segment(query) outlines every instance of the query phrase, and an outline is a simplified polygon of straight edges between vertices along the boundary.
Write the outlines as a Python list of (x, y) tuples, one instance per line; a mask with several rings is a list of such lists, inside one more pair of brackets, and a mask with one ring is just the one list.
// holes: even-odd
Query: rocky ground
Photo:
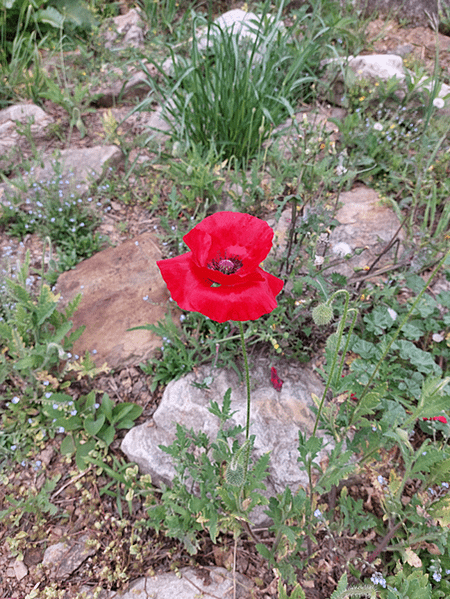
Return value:
[[(82, 596), (79, 589), (92, 590), (102, 579), (105, 567), (117, 573), (109, 588), (118, 592), (135, 579), (151, 573), (167, 573), (194, 564), (206, 581), (215, 567), (229, 567), (233, 560), (234, 540), (230, 537), (223, 536), (216, 547), (205, 536), (200, 553), (192, 559), (177, 542), (167, 539), (151, 530), (137, 528), (135, 523), (146, 515), (138, 500), (133, 505), (133, 512), (130, 516), (125, 505), (121, 515), (113, 497), (101, 493), (105, 480), (95, 475), (95, 469), (89, 468), (87, 472), (74, 474), (65, 486), (56, 490), (50, 497), (53, 504), (66, 510), (68, 517), (64, 520), (50, 517), (43, 519), (29, 515), (21, 524), (23, 532), (32, 539), (23, 551), (23, 561), (19, 560), (8, 540), (9, 530), (0, 525), (0, 596), (10, 599), (22, 599), (34, 590), (36, 594), (30, 596), (39, 597), (39, 589), (54, 586), (65, 590), (67, 599)], [(450, 80), (450, 38), (421, 27), (408, 29), (390, 21), (376, 20), (369, 25), (368, 53), (402, 53), (407, 66), (412, 66), (420, 60), (431, 70), (438, 42), (443, 81)], [(324, 531), (300, 582), (308, 599), (322, 599), (330, 596), (346, 565), (368, 540), (361, 535), (343, 539), (337, 544)], [(137, 366), (117, 366), (113, 371), (96, 377), (93, 381), (84, 379), (72, 386), (74, 393), (87, 393), (91, 388), (108, 393), (113, 400), (135, 402), (144, 408), (137, 424), (144, 423), (152, 416), (160, 401), (163, 390), (150, 391), (151, 382)], [(135, 201), (128, 203), (112, 201), (99, 230), (116, 245), (147, 232), (153, 232), (158, 224), (158, 214), (151, 216), (145, 206)], [(74, 471), (74, 464), (60, 456), (56, 439), (37, 449), (36, 454), (26, 467), (11, 474), (10, 481), (1, 488), (0, 493), (7, 494), (14, 492), (15, 486), (33, 486), (40, 488), (49, 480), (69, 469)], [(253, 539), (243, 537), (238, 540), (237, 570), (252, 589), (241, 596), (265, 599), (277, 597), (276, 578), (255, 550)], [(96, 108), (83, 115), (87, 135), (81, 137), (78, 130), (72, 129), (70, 137), (70, 148), (87, 148), (98, 144), (104, 137), (104, 119), (110, 109), (118, 122), (133, 107), (124, 103), (118, 108)], [(22, 259), (26, 250), (30, 250), (33, 268), (39, 269), (42, 257), (42, 243), (38, 236), (30, 236), (20, 244), (0, 231), (0, 246), (2, 255)], [(69, 128), (67, 113), (49, 100), (44, 109), (59, 127), (59, 137), (53, 136), (43, 142), (40, 149), (46, 153), (56, 149), (65, 149)], [(146, 179), (130, 180), (136, 200), (158, 176), (158, 192), (165, 196), (165, 178), (151, 171)], [(377, 497), (371, 497), (362, 479), (351, 482), (351, 491), (377, 511)], [(131, 143), (134, 136), (142, 131), (138, 117), (133, 117), (121, 125), (120, 134)], [(137, 529), (142, 550), (134, 561), (130, 556), (130, 546)], [(122, 456), (120, 446), (124, 433), (119, 433), (112, 446), (112, 456)], [(126, 172), (123, 163), (116, 167), (119, 177)], [(55, 546), (53, 556), (44, 551), (47, 546)], [(133, 161), (135, 150), (131, 150), (128, 160)], [(34, 467), (39, 460), (43, 468)], [(261, 530), (260, 534), (263, 539), (267, 532)], [(385, 456), (386, 462), (396, 456)]]

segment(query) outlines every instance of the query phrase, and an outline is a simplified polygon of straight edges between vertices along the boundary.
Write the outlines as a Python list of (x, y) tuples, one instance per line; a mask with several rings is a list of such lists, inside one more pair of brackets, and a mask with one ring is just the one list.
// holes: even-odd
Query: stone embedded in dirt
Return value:
[(449, 0), (443, 0), (439, 3), (438, 0), (357, 0), (353, 7), (364, 12), (364, 16), (368, 17), (377, 13), (401, 20), (410, 24), (432, 27), (439, 22), (439, 12), (445, 7), (449, 7)]
[(38, 182), (42, 185), (55, 181), (55, 177), (62, 174), (60, 189), (62, 198), (66, 198), (72, 193), (76, 193), (78, 197), (85, 195), (91, 186), (103, 177), (107, 168), (115, 169), (123, 160), (121, 149), (114, 145), (98, 146), (88, 148), (70, 148), (62, 151), (56, 156), (43, 156), (42, 165), (35, 168), (32, 173), (19, 180), (14, 180), (0, 186), (0, 202), (7, 200), (9, 195), (14, 195), (23, 190), (25, 184), (31, 192), (34, 183)]
[(70, 544), (62, 542), (49, 546), (45, 551), (42, 564), (50, 569), (53, 576), (57, 579), (64, 579), (71, 575), (86, 559), (96, 553), (95, 548), (86, 543), (89, 539), (88, 535), (84, 535), (79, 538), (72, 540)]
[[(154, 484), (170, 484), (175, 473), (170, 456), (160, 449), (159, 445), (170, 445), (175, 438), (177, 423), (207, 434), (211, 439), (215, 439), (219, 428), (219, 419), (208, 411), (211, 399), (221, 405), (227, 389), (231, 388), (231, 410), (236, 412), (226, 425), (230, 427), (237, 425), (245, 426), (246, 410), (246, 388), (234, 371), (214, 370), (209, 366), (200, 368), (177, 381), (170, 382), (165, 389), (161, 402), (150, 421), (131, 429), (124, 438), (121, 446), (130, 461), (136, 462), (143, 473), (150, 473)], [(253, 457), (258, 458), (267, 452), (271, 452), (267, 485), (268, 497), (283, 492), (287, 484), (293, 491), (308, 484), (308, 474), (300, 468), (298, 462), (298, 430), (309, 435), (314, 425), (311, 394), (322, 396), (323, 385), (313, 371), (303, 365), (287, 366), (278, 372), (284, 383), (279, 393), (271, 384), (271, 365), (259, 365), (251, 370), (252, 395), (251, 402), (251, 423), (250, 434), (256, 434)], [(251, 516), (256, 525), (267, 523), (267, 516), (261, 511)], [(326, 456), (331, 445), (321, 452), (320, 460)], [(207, 382), (208, 388), (195, 386)]]
[[(352, 73), (350, 80), (355, 79), (374, 81), (378, 80), (387, 81), (394, 78), (401, 82), (401, 88), (406, 89), (406, 77), (408, 73), (414, 81), (414, 74), (404, 68), (402, 57), (397, 54), (377, 54), (369, 55), (341, 57), (324, 60), (322, 64), (326, 67), (326, 73), (323, 80), (332, 84), (326, 91), (336, 104), (341, 105), (343, 90), (343, 77), (347, 79), (346, 70), (349, 69)], [(442, 110), (448, 102), (446, 98), (450, 93), (450, 86), (440, 82), (438, 90), (437, 97), (444, 100), (444, 105), (439, 109)], [(432, 92), (435, 84), (426, 76), (416, 82), (416, 88)], [(398, 91), (396, 95), (403, 96), (405, 92)]]
[[(132, 583), (126, 592), (113, 595), (117, 599), (146, 599), (154, 596), (160, 599), (197, 599), (201, 597), (213, 597), (220, 598), (233, 597), (233, 573), (221, 567), (203, 567), (193, 568), (185, 567), (176, 572), (171, 572), (139, 579)], [(240, 573), (236, 573), (236, 599), (242, 599), (249, 597), (250, 589), (253, 585), (247, 578)]]
[(108, 22), (107, 27), (103, 27), (100, 34), (105, 38), (105, 48), (117, 50), (129, 47), (143, 48), (144, 44), (145, 25), (137, 10), (133, 8), (125, 14), (113, 18)]
[[(400, 227), (400, 222), (392, 208), (382, 202), (376, 191), (363, 185), (361, 185), (348, 192), (342, 192), (339, 196), (338, 200), (340, 207), (335, 214), (335, 218), (339, 223), (330, 235), (324, 231), (322, 241), (318, 240), (316, 265), (320, 267), (324, 255), (329, 257), (333, 266), (327, 269), (328, 272), (337, 272), (351, 278), (357, 278), (381, 256), (374, 267), (372, 275), (379, 269), (386, 268), (393, 264), (396, 251), (400, 257), (402, 250), (402, 242), (405, 236)], [(291, 221), (291, 208), (283, 211), (278, 221), (273, 224), (269, 221), (274, 230), (274, 244), (273, 255), (279, 259), (285, 250), (289, 237), (289, 229)], [(398, 240), (388, 252), (383, 253), (388, 244), (394, 240), (394, 235)], [(330, 207), (336, 199), (330, 198)], [(307, 212), (302, 218), (308, 218)]]
[(72, 318), (75, 329), (85, 324), (86, 330), (75, 343), (72, 353), (82, 356), (86, 351), (90, 352), (95, 363), (100, 366), (106, 362), (108, 366), (113, 368), (134, 365), (146, 360), (155, 349), (161, 345), (159, 339), (153, 332), (146, 330), (129, 331), (130, 328), (151, 323), (155, 324), (166, 314), (168, 295), (167, 288), (155, 263), (162, 257), (153, 235), (147, 232), (123, 243), (115, 248), (109, 248), (78, 264), (76, 268), (60, 275), (57, 284), (57, 292), (61, 293), (64, 304), (74, 299), (80, 292), (83, 296), (78, 309)]
[(68, 180), (67, 188), (73, 191), (76, 189), (76, 193), (80, 196), (86, 194), (92, 184), (99, 181), (104, 174), (107, 168), (115, 169), (123, 160), (123, 155), (119, 147), (112, 145), (105, 146), (96, 146), (88, 148), (71, 148), (61, 151), (59, 155), (51, 157), (44, 157), (44, 167), (34, 169), (34, 179), (42, 181), (50, 181), (55, 178), (55, 173), (61, 172), (63, 178)]
[[(109, 65), (109, 67), (100, 85), (93, 87), (91, 93), (95, 100), (95, 105), (101, 107), (107, 108), (115, 106), (120, 101), (143, 98), (150, 91), (147, 74), (141, 70), (138, 71), (134, 69), (130, 71), (125, 75), (121, 69)], [(157, 69), (152, 65), (146, 64), (149, 74), (155, 77), (157, 76)]]
[[(376, 191), (365, 186), (359, 186), (350, 191), (341, 193), (338, 198), (341, 205), (335, 216), (336, 220), (340, 223), (332, 232), (329, 239), (331, 250), (331, 256), (337, 259), (349, 254), (350, 258), (335, 266), (332, 270), (351, 277), (356, 271), (371, 266), (379, 256), (383, 254), (375, 266), (374, 271), (394, 263), (395, 251), (401, 256), (401, 242), (404, 238), (404, 234), (400, 227), (400, 222), (392, 208), (382, 202)], [(385, 255), (383, 252), (387, 245), (396, 237), (398, 241)], [(354, 251), (365, 249), (360, 255), (356, 255)]]
[(28, 143), (25, 133), (29, 132), (30, 135), (36, 143), (41, 139), (45, 137), (47, 127), (53, 122), (53, 118), (46, 113), (39, 107), (33, 104), (16, 104), (0, 110), (0, 155), (3, 160), (0, 160), (0, 168), (3, 169), (6, 164), (4, 159), (11, 150), (16, 150)]
[(18, 581), (22, 580), (28, 573), (28, 569), (24, 563), (23, 561), (16, 559), (14, 563), (13, 562), (13, 567), (15, 576)]

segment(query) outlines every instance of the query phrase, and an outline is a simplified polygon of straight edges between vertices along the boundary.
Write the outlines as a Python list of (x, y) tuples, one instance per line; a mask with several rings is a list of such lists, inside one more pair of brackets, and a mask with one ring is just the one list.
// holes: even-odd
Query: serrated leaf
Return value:
[(445, 496), (432, 505), (427, 509), (428, 513), (435, 519), (438, 521), (441, 526), (450, 526), (450, 496)]

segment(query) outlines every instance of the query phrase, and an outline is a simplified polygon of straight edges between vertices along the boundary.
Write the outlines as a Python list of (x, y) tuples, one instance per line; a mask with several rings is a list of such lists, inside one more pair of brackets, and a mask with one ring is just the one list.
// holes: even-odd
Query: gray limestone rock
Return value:
[(120, 49), (128, 47), (142, 48), (144, 44), (145, 26), (137, 10), (133, 8), (123, 15), (111, 19), (107, 28), (104, 28), (101, 34), (105, 39), (105, 47), (109, 49)]
[[(177, 599), (222, 598), (233, 597), (233, 574), (222, 567), (200, 568), (182, 568), (178, 573), (172, 572), (139, 579), (131, 584), (128, 590), (123, 593), (115, 595), (116, 599)], [(243, 599), (249, 596), (249, 590), (253, 585), (242, 574), (236, 573), (236, 599)]]
[[(382, 202), (377, 192), (370, 188), (361, 185), (348, 192), (341, 193), (338, 201), (342, 204), (336, 214), (336, 220), (340, 223), (332, 232), (329, 239), (331, 250), (331, 255), (335, 258), (344, 258), (348, 255), (349, 259), (334, 267), (333, 270), (347, 276), (352, 276), (356, 271), (372, 265), (385, 248), (395, 237), (401, 242), (405, 236), (400, 228), (400, 222), (392, 208)], [(393, 263), (396, 250), (400, 257), (401, 251), (401, 246), (396, 245), (386, 253), (382, 255), (376, 266), (378, 269)], [(364, 250), (361, 254), (357, 255), (354, 250)]]
[[(203, 367), (179, 380), (169, 383), (164, 392), (161, 402), (151, 421), (131, 429), (122, 441), (122, 449), (130, 461), (136, 462), (143, 473), (149, 473), (156, 484), (163, 482), (169, 485), (174, 475), (174, 470), (169, 456), (160, 449), (159, 445), (169, 445), (174, 441), (177, 423), (184, 425), (189, 429), (206, 433), (211, 439), (215, 439), (219, 426), (219, 419), (208, 411), (210, 400), (216, 401), (221, 405), (227, 389), (231, 388), (231, 410), (235, 412), (228, 426), (245, 425), (246, 411), (246, 388), (235, 372), (223, 370), (211, 371), (211, 367)], [(270, 383), (270, 365), (260, 365), (251, 369), (252, 392), (251, 403), (251, 424), (250, 433), (256, 435), (254, 450), (255, 459), (266, 453), (271, 452), (267, 485), (269, 496), (282, 492), (288, 484), (293, 491), (308, 484), (307, 473), (301, 470), (297, 461), (298, 430), (310, 435), (314, 424), (312, 393), (321, 397), (324, 388), (316, 374), (305, 366), (287, 366), (279, 373), (284, 382), (281, 391), (277, 392)], [(253, 520), (259, 524), (268, 520), (261, 514)], [(326, 456), (332, 444), (329, 438), (330, 444), (322, 452), (321, 458)], [(208, 383), (206, 390), (194, 385)]]
[[(400, 227), (400, 222), (392, 208), (383, 202), (376, 191), (364, 185), (359, 185), (350, 191), (341, 193), (338, 198), (339, 204), (335, 217), (339, 223), (330, 234), (323, 232), (323, 241), (318, 243), (318, 253), (316, 265), (320, 266), (324, 261), (323, 254), (329, 257), (332, 263), (331, 272), (337, 272), (352, 279), (365, 273), (364, 269), (372, 265), (381, 253), (382, 254), (377, 262), (375, 271), (388, 267), (393, 264), (396, 251), (399, 257), (402, 252), (402, 242), (405, 236)], [(285, 209), (277, 223), (273, 224), (274, 234), (274, 255), (280, 257), (285, 249), (288, 239), (288, 234), (291, 221), (291, 209)], [(388, 252), (384, 253), (384, 249), (395, 238), (399, 241)], [(304, 213), (303, 219), (308, 219), (308, 213)], [(331, 198), (330, 205), (335, 204)]]
[(89, 535), (82, 535), (79, 539), (75, 540), (70, 543), (62, 542), (49, 546), (44, 553), (43, 561), (43, 565), (50, 569), (54, 577), (58, 579), (64, 579), (68, 577), (90, 556), (95, 554), (96, 550), (88, 545)]
[[(323, 61), (323, 66), (326, 66), (326, 74), (323, 78), (327, 85), (331, 84), (331, 88), (326, 91), (336, 104), (340, 104), (343, 88), (343, 78), (350, 84), (354, 79), (371, 81), (397, 79), (401, 86), (397, 93), (400, 97), (404, 95), (403, 89), (406, 88), (406, 78), (408, 74), (414, 82), (414, 74), (404, 67), (402, 57), (398, 54), (376, 54), (374, 55), (352, 56), (345, 58), (334, 58)], [(435, 84), (427, 77), (423, 77), (415, 82), (415, 89), (432, 91)], [(447, 97), (450, 93), (450, 87), (442, 82), (438, 89), (437, 97), (443, 99), (444, 103), (441, 109), (448, 103)]]
[(13, 180), (7, 184), (0, 185), (0, 202), (7, 200), (8, 194), (15, 194), (22, 191), (26, 188), (32, 192), (34, 183), (38, 182), (43, 185), (54, 180), (57, 174), (61, 174), (61, 199), (65, 198), (74, 192), (80, 197), (86, 194), (92, 184), (100, 180), (107, 168), (115, 169), (122, 161), (123, 155), (120, 149), (114, 145), (107, 146), (97, 146), (89, 148), (71, 148), (61, 151), (58, 155), (44, 156), (41, 165), (35, 168), (32, 173), (19, 180)]
[(0, 168), (3, 168), (3, 158), (14, 148), (23, 146), (26, 141), (25, 137), (18, 132), (20, 128), (25, 129), (29, 126), (29, 131), (35, 142), (44, 137), (48, 126), (53, 122), (53, 118), (48, 115), (39, 107), (33, 104), (16, 104), (0, 110), (0, 157), (3, 157), (0, 161)]

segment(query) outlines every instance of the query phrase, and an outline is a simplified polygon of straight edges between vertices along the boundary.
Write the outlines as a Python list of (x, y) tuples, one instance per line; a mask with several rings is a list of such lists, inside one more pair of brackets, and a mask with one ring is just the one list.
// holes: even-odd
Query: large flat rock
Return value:
[(159, 337), (147, 330), (128, 331), (129, 328), (156, 322), (164, 317), (167, 307), (168, 294), (166, 286), (156, 265), (156, 261), (162, 257), (153, 235), (147, 232), (114, 248), (109, 248), (78, 264), (75, 269), (64, 273), (58, 278), (57, 291), (61, 293), (64, 304), (73, 299), (79, 292), (83, 295), (79, 308), (72, 318), (75, 328), (85, 324), (86, 330), (74, 346), (74, 353), (80, 356), (89, 351), (98, 367), (106, 362), (108, 366), (114, 368), (136, 364), (147, 359), (155, 348), (160, 346)]
[[(159, 445), (167, 446), (174, 442), (177, 423), (207, 434), (210, 439), (215, 439), (219, 428), (219, 419), (208, 411), (211, 399), (221, 405), (227, 389), (231, 388), (231, 410), (235, 412), (227, 424), (231, 427), (238, 425), (245, 426), (246, 412), (246, 388), (234, 371), (213, 370), (209, 367), (201, 367), (180, 380), (169, 383), (164, 392), (160, 405), (149, 422), (135, 427), (128, 432), (122, 443), (122, 449), (130, 461), (136, 462), (142, 472), (150, 474), (155, 484), (164, 483), (170, 485), (175, 473), (170, 456), (160, 449)], [(267, 491), (268, 496), (282, 493), (287, 485), (294, 491), (308, 485), (308, 475), (298, 465), (298, 430), (310, 436), (314, 425), (313, 402), (311, 397), (313, 393), (320, 397), (323, 391), (323, 386), (316, 374), (309, 368), (302, 365), (286, 366), (279, 373), (284, 382), (281, 391), (276, 391), (270, 382), (270, 365), (259, 365), (251, 369), (252, 394), (251, 403), (251, 423), (250, 434), (256, 434), (253, 456), (257, 459), (267, 452), (271, 453)], [(259, 525), (267, 523), (267, 517), (261, 512), (252, 515), (252, 520)], [(323, 460), (334, 445), (329, 438), (330, 443), (319, 455)], [(207, 389), (197, 387), (206, 381), (208, 385)]]
[[(340, 223), (330, 235), (331, 253), (334, 259), (345, 257), (346, 248), (350, 251), (347, 260), (332, 269), (350, 276), (375, 264), (376, 269), (385, 268), (394, 263), (396, 250), (399, 256), (401, 252), (398, 245), (394, 245), (389, 251), (385, 252), (386, 248), (395, 237), (400, 243), (404, 238), (404, 234), (400, 228), (400, 222), (392, 208), (386, 204), (382, 202), (377, 192), (370, 188), (361, 185), (350, 191), (341, 193), (339, 199), (341, 206), (336, 214), (336, 220)], [(358, 254), (359, 249), (363, 252)]]

